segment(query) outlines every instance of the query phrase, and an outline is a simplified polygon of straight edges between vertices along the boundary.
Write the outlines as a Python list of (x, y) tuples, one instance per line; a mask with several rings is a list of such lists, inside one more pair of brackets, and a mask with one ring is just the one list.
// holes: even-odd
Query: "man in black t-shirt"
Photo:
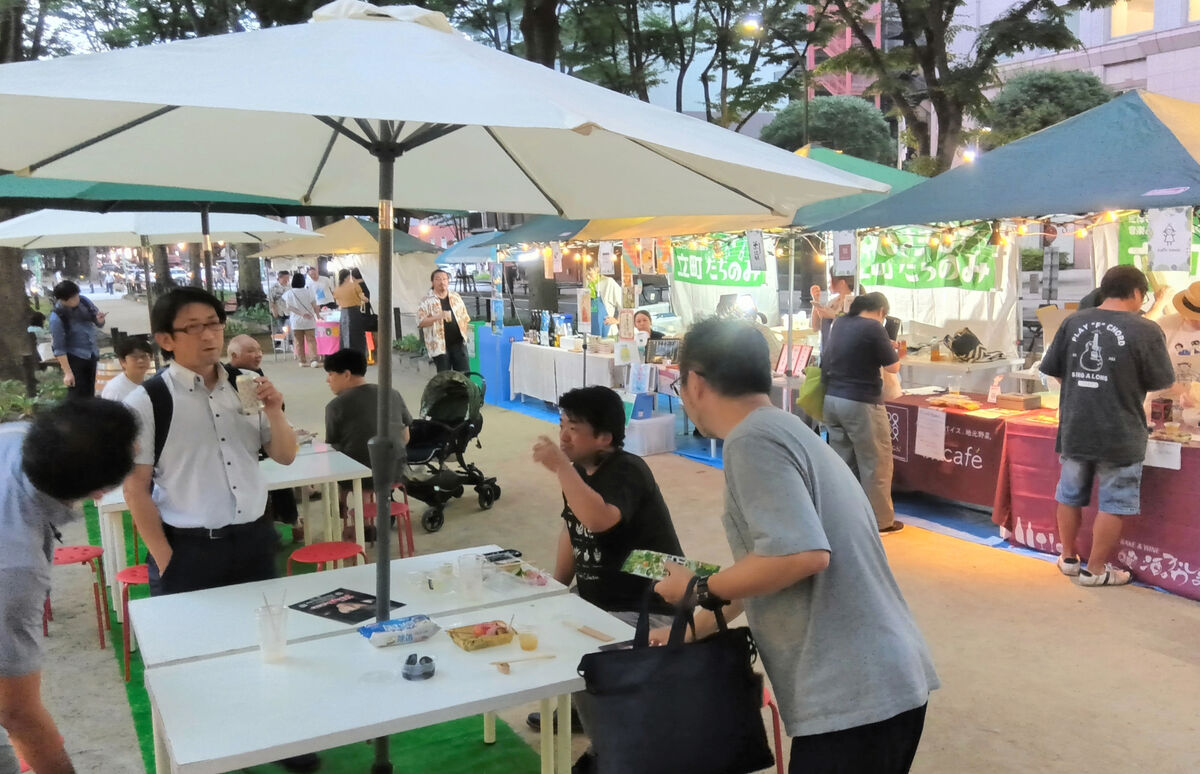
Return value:
[[(683, 553), (666, 504), (649, 468), (641, 458), (621, 449), (625, 435), (625, 410), (619, 395), (605, 386), (592, 386), (566, 392), (558, 401), (561, 413), (559, 444), (543, 435), (533, 447), (533, 459), (556, 475), (564, 496), (562, 516), (565, 524), (559, 538), (554, 578), (564, 584), (577, 583), (577, 593), (585, 600), (609, 612), (626, 623), (635, 624), (651, 580), (622, 572), (621, 566), (633, 549), (647, 549), (678, 556)], [(668, 626), (673, 608), (655, 595), (651, 604), (651, 627)]]

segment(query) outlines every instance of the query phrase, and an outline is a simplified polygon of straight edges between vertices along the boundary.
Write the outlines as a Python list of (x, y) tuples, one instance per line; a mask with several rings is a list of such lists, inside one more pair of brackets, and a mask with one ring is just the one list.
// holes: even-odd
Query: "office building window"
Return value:
[(1189, 0), (1188, 7), (1188, 21), (1200, 21), (1200, 0)]
[[(1154, 28), (1154, 0), (1123, 0), (1111, 6), (1111, 37), (1115, 38), (1149, 31)], [(1196, 0), (1190, 0), (1193, 4)]]

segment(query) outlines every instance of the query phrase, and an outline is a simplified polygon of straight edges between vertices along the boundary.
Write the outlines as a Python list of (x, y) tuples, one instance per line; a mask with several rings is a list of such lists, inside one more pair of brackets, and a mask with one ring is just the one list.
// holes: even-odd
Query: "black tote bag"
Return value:
[(774, 763), (762, 720), (763, 678), (752, 670), (757, 655), (748, 627), (728, 628), (720, 612), (716, 612), (720, 631), (698, 642), (684, 643), (683, 638), (692, 619), (693, 578), (665, 646), (649, 647), (649, 612), (644, 602), (632, 649), (584, 654), (579, 666), (591, 707), (589, 729), (599, 774), (742, 774), (770, 767)]
[(364, 332), (378, 333), (378, 315), (375, 313), (369, 300), (361, 307), (363, 327)]

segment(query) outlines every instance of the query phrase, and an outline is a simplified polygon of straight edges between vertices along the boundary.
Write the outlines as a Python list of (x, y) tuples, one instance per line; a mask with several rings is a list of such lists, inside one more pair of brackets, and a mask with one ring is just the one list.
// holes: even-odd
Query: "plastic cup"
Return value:
[(264, 662), (269, 663), (277, 663), (285, 660), (287, 643), (286, 632), (287, 608), (280, 605), (268, 605), (257, 608), (256, 613), (258, 627), (260, 651)]
[(235, 380), (238, 396), (241, 403), (242, 413), (247, 414), (257, 413), (263, 411), (264, 405), (257, 397), (257, 378), (254, 374), (238, 374)]
[(538, 633), (536, 628), (531, 626), (525, 625), (518, 630), (518, 637), (520, 648), (525, 651), (531, 651), (537, 649), (538, 645)]
[(482, 556), (475, 554), (460, 556), (458, 560), (458, 589), (464, 596), (477, 597), (482, 595), (483, 587), (483, 569), (485, 561)]
[(960, 376), (950, 376), (948, 379), (948, 390), (950, 394), (957, 395), (961, 393), (962, 377)]

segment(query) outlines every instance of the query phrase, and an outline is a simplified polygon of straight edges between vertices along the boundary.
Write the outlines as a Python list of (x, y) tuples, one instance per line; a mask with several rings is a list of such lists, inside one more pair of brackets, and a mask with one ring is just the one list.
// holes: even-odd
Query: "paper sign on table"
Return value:
[(614, 363), (617, 365), (627, 365), (640, 361), (640, 356), (635, 342), (631, 340), (627, 341), (617, 341), (614, 348)]
[(1181, 443), (1149, 439), (1143, 465), (1147, 466), (1175, 470), (1181, 470)]
[(915, 444), (915, 454), (939, 460), (944, 459), (945, 453), (946, 413), (932, 409), (920, 408), (918, 413)]

